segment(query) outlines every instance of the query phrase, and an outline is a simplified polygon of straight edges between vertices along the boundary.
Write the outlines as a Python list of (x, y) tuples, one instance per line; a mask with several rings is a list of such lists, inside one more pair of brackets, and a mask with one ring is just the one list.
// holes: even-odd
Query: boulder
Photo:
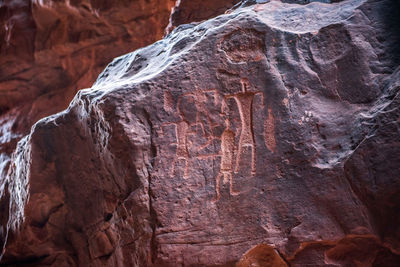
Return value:
[(101, 74), (91, 88), (79, 91), (67, 110), (38, 121), (20, 142), (12, 157), (7, 177), (0, 182), (0, 244), (3, 248), (1, 263), (37, 266), (178, 266), (226, 266), (271, 263), (265, 266), (305, 265), (324, 266), (396, 266), (399, 262), (399, 176), (399, 103), (400, 77), (398, 45), (400, 26), (386, 19), (395, 15), (398, 5), (394, 0), (349, 0), (334, 4), (312, 3), (305, 5), (272, 2), (242, 7), (202, 23), (179, 26), (162, 40), (113, 60)]

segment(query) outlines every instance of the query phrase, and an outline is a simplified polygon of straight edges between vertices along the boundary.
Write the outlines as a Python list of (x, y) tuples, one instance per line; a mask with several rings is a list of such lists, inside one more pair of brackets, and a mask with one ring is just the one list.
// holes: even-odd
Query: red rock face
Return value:
[[(0, 21), (2, 26), (0, 31), (0, 117), (0, 152), (1, 162), (6, 162), (20, 138), (27, 134), (34, 123), (39, 119), (65, 109), (79, 89), (90, 87), (103, 68), (115, 57), (151, 43), (161, 38), (168, 23), (170, 11), (174, 4), (173, 0), (155, 1), (93, 1), (80, 0), (68, 1), (51, 1), (5, 0), (0, 5)], [(5, 169), (0, 165), (0, 176), (5, 177)]]
[(397, 266), (399, 261), (399, 170), (397, 163), (399, 159), (399, 56), (394, 49), (399, 28), (386, 20), (396, 9), (392, 1), (374, 1), (350, 0), (332, 5), (317, 3), (301, 6), (274, 1), (242, 8), (199, 24), (179, 27), (164, 39), (152, 45), (115, 59), (102, 73), (91, 88), (78, 92), (67, 110), (36, 122), (29, 135), (21, 140), (13, 156), (7, 177), (0, 183), (0, 240), (3, 247), (1, 262), (7, 264), (29, 263), (33, 266), (191, 266), (242, 266), (253, 264), (268, 266), (303, 266), (307, 264), (322, 266)]

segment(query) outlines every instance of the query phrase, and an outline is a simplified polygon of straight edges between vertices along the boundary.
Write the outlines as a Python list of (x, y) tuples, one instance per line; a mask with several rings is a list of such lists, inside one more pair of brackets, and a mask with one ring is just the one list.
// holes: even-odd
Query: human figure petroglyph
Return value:
[[(179, 117), (180, 121), (176, 122), (175, 126), (176, 132), (175, 130), (177, 144), (176, 153), (175, 157), (172, 163), (171, 176), (173, 176), (175, 172), (175, 166), (177, 160), (183, 160), (185, 165), (184, 169), (183, 178), (187, 179), (189, 175), (189, 162), (190, 158), (188, 144), (188, 135), (190, 132), (190, 127), (191, 121), (193, 124), (194, 118), (198, 115), (194, 115), (197, 113), (196, 105), (191, 105), (182, 101), (182, 98), (179, 98), (176, 109)], [(186, 101), (190, 102), (189, 100)]]
[[(198, 90), (183, 94), (179, 96), (175, 107), (170, 93), (164, 93), (164, 108), (168, 113), (175, 109), (173, 113), (179, 119), (174, 122), (170, 122), (166, 123), (161, 126), (161, 133), (163, 136), (163, 127), (167, 125), (174, 125), (175, 129), (176, 144), (176, 153), (172, 162), (171, 170), (170, 173), (172, 177), (175, 174), (177, 161), (184, 161), (184, 171), (183, 178), (186, 179), (189, 177), (189, 168), (191, 157), (203, 156), (204, 157), (215, 157), (215, 155), (197, 155), (196, 151), (192, 150), (200, 150), (212, 144), (216, 137), (212, 135), (212, 128), (219, 125), (214, 123), (213, 123), (208, 113), (208, 110), (206, 106), (207, 98), (206, 94), (212, 94), (212, 105), (218, 106), (219, 96), (215, 89), (208, 90)], [(198, 147), (193, 147), (190, 141), (190, 136), (195, 136), (200, 134), (205, 143)]]
[[(251, 162), (250, 172), (253, 177), (256, 172), (256, 145), (254, 133), (253, 116), (253, 104), (260, 104), (264, 107), (264, 97), (262, 92), (254, 90), (247, 79), (244, 78), (240, 80), (241, 90), (230, 94), (221, 94), (216, 89), (204, 90), (197, 90), (182, 94), (176, 98), (177, 102), (173, 103), (173, 99), (168, 93), (164, 98), (166, 108), (174, 118), (174, 122), (167, 123), (164, 125), (174, 125), (175, 129), (176, 147), (176, 151), (172, 161), (171, 176), (175, 175), (177, 161), (184, 163), (183, 179), (189, 178), (191, 161), (198, 159), (220, 158), (220, 169), (216, 178), (215, 188), (216, 194), (214, 201), (220, 199), (221, 185), (229, 183), (229, 191), (231, 195), (238, 195), (240, 192), (234, 189), (234, 174), (239, 173), (241, 166), (244, 166), (243, 158), (247, 151), (251, 153)], [(225, 124), (224, 129), (221, 135), (215, 136), (213, 128), (222, 126), (220, 120), (225, 120)], [(236, 123), (232, 116), (234, 111), (239, 113), (240, 119)], [(208, 149), (215, 146), (219, 141), (222, 147), (214, 149)], [(260, 95), (262, 100), (262, 104), (257, 101), (255, 95)], [(233, 109), (232, 105), (236, 106), (237, 109)]]
[(268, 119), (265, 120), (264, 125), (264, 138), (266, 146), (271, 152), (274, 152), (276, 146), (275, 135), (275, 119), (272, 113), (272, 112), (271, 108), (268, 108)]
[(239, 172), (240, 164), (244, 148), (249, 147), (251, 148), (251, 174), (255, 176), (256, 170), (256, 147), (254, 135), (253, 124), (253, 101), (256, 94), (263, 94), (259, 91), (249, 91), (249, 87), (250, 85), (248, 79), (241, 79), (241, 92), (231, 95), (226, 96), (225, 98), (234, 98), (239, 110), (239, 113), (241, 121), (241, 130), (237, 152), (236, 160), (234, 172), (237, 173)]
[(216, 178), (216, 196), (214, 200), (215, 201), (219, 200), (220, 196), (220, 181), (223, 177), (223, 184), (226, 184), (229, 180), (230, 186), (230, 195), (237, 195), (241, 192), (233, 190), (233, 172), (234, 164), (235, 142), (235, 133), (230, 129), (229, 125), (229, 121), (227, 119), (226, 124), (226, 128), (222, 134), (221, 139), (221, 162), (220, 169), (219, 173)]
[(183, 176), (186, 180), (188, 177), (189, 153), (187, 139), (187, 134), (189, 126), (187, 122), (186, 121), (182, 121), (177, 123), (176, 124), (176, 131), (177, 143), (176, 156), (173, 161), (172, 164), (171, 174), (172, 176), (175, 172), (175, 165), (177, 160), (183, 160), (185, 163), (184, 174)]
[(221, 136), (221, 154), (220, 152), (221, 161), (220, 170), (216, 178), (216, 196), (213, 201), (219, 200), (221, 187), (221, 179), (223, 179), (223, 184), (229, 183), (229, 194), (234, 196), (239, 194), (239, 191), (234, 190), (234, 174), (239, 172), (243, 153), (245, 148), (250, 147), (251, 151), (251, 175), (255, 175), (256, 171), (256, 146), (253, 127), (253, 104), (256, 95), (261, 95), (262, 105), (264, 105), (264, 97), (262, 91), (249, 91), (250, 82), (246, 79), (241, 79), (241, 92), (223, 96), (225, 97), (221, 106), (221, 114), (227, 114), (232, 110), (227, 103), (229, 99), (234, 99), (234, 102), (238, 108), (241, 128), (239, 135), (239, 140), (238, 144), (235, 140), (236, 135), (230, 124), (230, 120), (226, 118), (225, 125), (225, 129)]

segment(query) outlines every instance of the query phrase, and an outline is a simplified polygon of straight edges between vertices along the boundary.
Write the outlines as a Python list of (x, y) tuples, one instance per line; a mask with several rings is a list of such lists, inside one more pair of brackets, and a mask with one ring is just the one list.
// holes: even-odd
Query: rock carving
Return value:
[(234, 98), (238, 107), (241, 121), (241, 130), (239, 142), (237, 149), (238, 153), (237, 152), (235, 167), (234, 172), (237, 173), (239, 172), (239, 168), (244, 148), (249, 147), (251, 148), (251, 173), (253, 177), (256, 172), (256, 147), (254, 135), (253, 124), (253, 112), (252, 114), (254, 95), (263, 93), (259, 91), (254, 92), (248, 90), (249, 84), (248, 79), (242, 79), (241, 84), (242, 92), (235, 94), (226, 96), (225, 98)]

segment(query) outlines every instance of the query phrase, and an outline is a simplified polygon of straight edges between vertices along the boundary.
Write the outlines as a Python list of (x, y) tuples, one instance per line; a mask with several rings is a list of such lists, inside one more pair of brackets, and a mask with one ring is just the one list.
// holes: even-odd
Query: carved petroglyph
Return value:
[(229, 180), (230, 184), (230, 195), (237, 195), (241, 192), (233, 190), (233, 174), (232, 174), (234, 166), (235, 139), (235, 135), (233, 131), (229, 127), (229, 123), (230, 122), (226, 121), (227, 126), (222, 134), (221, 139), (221, 162), (220, 171), (216, 179), (216, 198), (213, 200), (215, 201), (219, 200), (220, 196), (220, 181), (223, 177), (223, 184), (226, 184)]
[(165, 91), (164, 94), (164, 110), (168, 112), (174, 112), (174, 102), (172, 94), (168, 91)]
[[(217, 106), (220, 101), (217, 97), (220, 97), (215, 89), (211, 89), (209, 90), (198, 90), (180, 95), (178, 98), (176, 106), (176, 111), (171, 110), (175, 106), (174, 101), (172, 96), (169, 92), (164, 94), (164, 109), (169, 112), (173, 113), (178, 119), (177, 121), (173, 122), (164, 123), (161, 127), (160, 135), (164, 135), (163, 127), (170, 125), (174, 125), (176, 142), (171, 144), (176, 144), (176, 153), (172, 163), (170, 174), (171, 176), (175, 175), (177, 162), (184, 162), (184, 169), (183, 178), (187, 179), (189, 175), (190, 162), (192, 158), (199, 158), (216, 157), (216, 154), (209, 154), (202, 155), (197, 152), (211, 145), (216, 138), (213, 134), (212, 136), (213, 128), (220, 125), (211, 120), (206, 102), (211, 100), (211, 104)], [(190, 137), (200, 137), (204, 141), (200, 146), (194, 147), (189, 140)]]
[(177, 145), (176, 156), (173, 161), (172, 164), (171, 175), (173, 175), (175, 171), (175, 167), (177, 159), (178, 160), (183, 160), (185, 163), (184, 175), (183, 176), (185, 179), (188, 178), (188, 174), (189, 154), (187, 140), (188, 123), (186, 121), (182, 121), (176, 124), (176, 131)]
[(233, 163), (234, 149), (235, 135), (233, 131), (228, 128), (226, 128), (221, 137), (221, 150), (222, 154), (221, 163), (221, 172), (231, 172), (233, 169)]
[(238, 145), (237, 150), (236, 162), (234, 172), (237, 173), (239, 172), (241, 158), (245, 148), (250, 147), (251, 151), (251, 174), (255, 176), (256, 170), (256, 147), (254, 135), (253, 124), (253, 102), (255, 94), (264, 94), (259, 91), (254, 92), (249, 90), (249, 83), (247, 79), (242, 79), (241, 84), (242, 92), (233, 95), (229, 95), (224, 98), (234, 98), (238, 107), (241, 121), (241, 131)]
[(239, 108), (240, 115), (242, 127), (240, 137), (238, 148), (238, 154), (236, 160), (235, 173), (239, 172), (239, 166), (244, 147), (250, 147), (252, 151), (252, 156), (251, 160), (252, 162), (251, 167), (251, 171), (253, 175), (255, 172), (255, 158), (256, 150), (255, 152), (256, 147), (255, 146), (254, 135), (252, 127), (252, 115), (251, 110), (254, 94), (239, 94), (235, 96), (235, 99)]
[[(267, 147), (272, 151), (275, 147), (274, 128), (274, 118), (270, 109), (268, 111), (268, 119), (264, 121), (264, 93), (253, 89), (247, 79), (240, 79), (241, 89), (229, 94), (222, 94), (215, 89), (205, 90), (197, 90), (179, 95), (175, 100), (170, 93), (164, 93), (164, 108), (170, 115), (173, 121), (165, 123), (160, 127), (166, 129), (172, 125), (174, 129), (168, 129), (168, 135), (165, 144), (170, 152), (172, 143), (177, 148), (171, 161), (166, 163), (172, 177), (176, 175), (178, 162), (182, 165), (183, 178), (187, 179), (190, 175), (190, 166), (198, 164), (198, 160), (207, 160), (220, 158), (220, 168), (215, 180), (215, 186), (216, 196), (213, 201), (220, 199), (222, 184), (229, 184), (229, 194), (235, 196), (241, 192), (234, 189), (234, 180), (235, 174), (249, 172), (253, 177), (256, 173), (256, 142), (254, 130), (261, 131), (259, 135), (264, 136)], [(262, 134), (262, 123), (259, 128), (254, 126), (253, 117), (264, 122), (264, 131)], [(253, 105), (262, 106), (261, 113), (253, 113), (258, 111)], [(175, 138), (177, 142), (171, 143), (170, 138)], [(249, 157), (248, 161), (245, 157)]]
[(221, 178), (223, 178), (223, 184), (230, 183), (229, 191), (231, 195), (239, 195), (239, 191), (234, 190), (233, 186), (234, 180), (234, 174), (239, 172), (242, 161), (242, 157), (246, 149), (251, 148), (251, 175), (254, 176), (256, 172), (256, 147), (253, 124), (253, 106), (255, 95), (260, 95), (262, 98), (262, 106), (264, 101), (263, 93), (260, 91), (250, 91), (250, 82), (246, 79), (241, 79), (241, 92), (229, 95), (225, 95), (221, 108), (221, 114), (229, 113), (230, 109), (229, 110), (228, 100), (233, 99), (237, 106), (240, 118), (240, 124), (239, 143), (235, 141), (236, 134), (231, 128), (229, 120), (226, 120), (225, 125), (225, 130), (221, 137), (221, 164), (219, 173), (216, 178), (216, 197), (214, 201), (220, 200), (220, 192)]
[(268, 118), (265, 120), (264, 125), (264, 137), (265, 143), (268, 149), (272, 152), (274, 152), (276, 146), (275, 133), (275, 119), (272, 113), (272, 112), (271, 108), (268, 108)]

